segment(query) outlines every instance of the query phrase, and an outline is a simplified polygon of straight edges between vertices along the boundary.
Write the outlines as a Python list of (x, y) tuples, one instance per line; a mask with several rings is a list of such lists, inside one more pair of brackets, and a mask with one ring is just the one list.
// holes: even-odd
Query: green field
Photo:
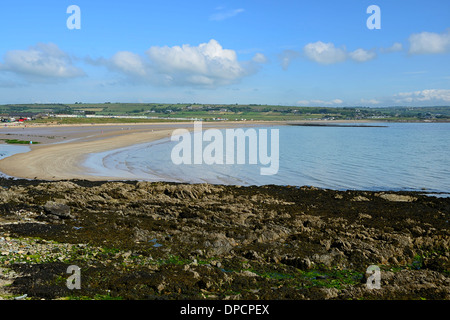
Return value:
[[(215, 120), (219, 119), (233, 121), (249, 120), (278, 121), (323, 120), (363, 120), (386, 121), (450, 121), (450, 107), (386, 107), (382, 108), (352, 107), (333, 108), (329, 107), (314, 107), (263, 105), (252, 104), (248, 105), (202, 104), (188, 104), (134, 103), (99, 103), (95, 104), (83, 103), (76, 103), (72, 104), (40, 104), (0, 105), (0, 113), (3, 117), (12, 116), (19, 116), (31, 113), (35, 115), (38, 122), (55, 122), (64, 124), (83, 123), (131, 123), (165, 121), (176, 118), (190, 119)], [(86, 115), (115, 116), (138, 116), (159, 119), (142, 119), (86, 118)], [(77, 118), (62, 118), (56, 116), (61, 114), (68, 115), (77, 115)]]

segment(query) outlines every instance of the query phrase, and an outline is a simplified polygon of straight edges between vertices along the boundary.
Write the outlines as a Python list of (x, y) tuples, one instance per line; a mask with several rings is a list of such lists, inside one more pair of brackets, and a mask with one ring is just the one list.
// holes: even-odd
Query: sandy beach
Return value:
[[(92, 181), (101, 180), (117, 180), (117, 177), (107, 177), (103, 176), (97, 177), (88, 172), (89, 168), (82, 166), (83, 160), (91, 153), (107, 151), (142, 143), (150, 142), (169, 137), (175, 129), (183, 129), (193, 130), (193, 123), (189, 122), (177, 123), (118, 124), (74, 125), (35, 125), (4, 127), (0, 128), (0, 139), (16, 139), (36, 142), (40, 143), (30, 145), (31, 151), (23, 154), (16, 154), (0, 161), (0, 172), (12, 177), (28, 179), (53, 180), (83, 179)], [(240, 127), (261, 125), (261, 122), (224, 122), (222, 123), (204, 123), (204, 128), (211, 128)], [(264, 121), (264, 125), (283, 124), (273, 122), (269, 123)]]

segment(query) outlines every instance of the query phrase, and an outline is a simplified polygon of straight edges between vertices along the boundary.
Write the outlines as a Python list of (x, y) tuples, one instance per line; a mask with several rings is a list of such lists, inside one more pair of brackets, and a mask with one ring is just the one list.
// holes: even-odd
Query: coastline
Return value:
[[(5, 130), (0, 130), (0, 137), (16, 138), (28, 140), (39, 141), (40, 144), (30, 145), (31, 151), (24, 154), (15, 154), (0, 161), (0, 172), (8, 176), (25, 179), (44, 180), (60, 180), (81, 179), (94, 181), (113, 180), (122, 180), (117, 177), (97, 176), (88, 173), (89, 168), (83, 166), (82, 164), (89, 154), (108, 151), (139, 144), (153, 142), (170, 136), (174, 129), (182, 129), (193, 130), (193, 121), (164, 123), (108, 124), (84, 125), (40, 125), (23, 127), (13, 126), (15, 132), (4, 135)], [(267, 125), (282, 125), (286, 122), (231, 122), (211, 123), (207, 122), (203, 124), (204, 129), (211, 128), (231, 128)]]
[[(131, 144), (142, 142), (153, 141), (164, 137), (170, 134), (171, 130), (163, 130), (152, 133), (134, 133), (116, 137), (104, 138), (90, 141), (74, 142), (69, 142), (64, 144), (40, 146), (32, 149), (29, 153), (23, 154), (16, 154), (1, 161), (0, 166), (0, 171), (8, 175), (18, 177), (29, 179), (54, 180), (79, 179), (99, 180), (98, 177), (86, 174), (85, 169), (81, 164), (85, 156), (94, 152), (100, 152), (110, 150), (127, 146)], [(112, 177), (104, 177), (101, 179), (112, 179)]]
[[(98, 176), (87, 173), (88, 168), (82, 165), (83, 161), (92, 153), (109, 151), (138, 144), (154, 142), (169, 136), (176, 129), (184, 129), (193, 130), (193, 122), (161, 122), (157, 123), (126, 123), (62, 125), (50, 124), (37, 124), (17, 125), (9, 127), (0, 127), (0, 138), (38, 141), (40, 144), (30, 145), (31, 150), (25, 154), (15, 154), (0, 161), (0, 172), (7, 176), (24, 179), (45, 180), (58, 180), (81, 179), (94, 181), (111, 180), (122, 180), (118, 177)], [(204, 129), (211, 128), (227, 128), (248, 127), (265, 125), (286, 125), (290, 122), (284, 121), (225, 121), (221, 122), (203, 122)]]
[[(193, 129), (192, 123), (184, 123), (130, 126), (109, 125), (66, 127), (58, 131), (45, 127), (38, 131), (28, 128), (14, 132), (17, 138), (31, 137), (41, 139), (42, 144), (31, 145), (28, 153), (14, 155), (0, 161), (0, 171), (10, 170), (11, 176), (28, 176), (23, 179), (0, 179), (0, 272), (3, 276), (0, 286), (0, 299), (58, 300), (67, 299), (179, 300), (184, 299), (207, 300), (348, 300), (373, 299), (406, 300), (413, 299), (450, 300), (449, 206), (450, 197), (427, 196), (420, 192), (337, 190), (306, 187), (268, 185), (262, 186), (244, 186), (138, 181), (134, 180), (120, 181), (115, 178), (89, 176), (81, 163), (88, 154), (146, 143), (168, 137), (175, 128)], [(83, 280), (80, 291), (66, 288), (67, 266), (81, 267)], [(380, 267), (381, 288), (375, 291), (368, 286), (368, 266)], [(204, 124), (204, 128), (213, 127), (243, 127), (242, 123)], [(245, 125), (270, 125), (265, 122)]]
[[(16, 178), (42, 180), (60, 180), (81, 179), (95, 181), (116, 180), (136, 180), (135, 178), (116, 176), (95, 175), (94, 170), (88, 166), (82, 165), (92, 153), (106, 152), (141, 144), (154, 142), (170, 136), (174, 129), (182, 129), (193, 130), (193, 122), (156, 122), (154, 123), (131, 123), (56, 125), (29, 124), (10, 127), (0, 127), (0, 141), (6, 139), (30, 140), (40, 143), (29, 145), (30, 151), (26, 153), (16, 154), (0, 160), (0, 172), (7, 176)], [(376, 126), (380, 122), (368, 120), (329, 120), (325, 121), (235, 121), (203, 122), (203, 129), (214, 128), (240, 128), (260, 126), (354, 126), (371, 127)]]

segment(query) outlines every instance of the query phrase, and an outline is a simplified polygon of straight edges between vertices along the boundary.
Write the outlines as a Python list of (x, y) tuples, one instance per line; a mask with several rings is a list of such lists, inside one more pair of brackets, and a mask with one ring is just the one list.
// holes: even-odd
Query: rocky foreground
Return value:
[[(0, 185), (0, 299), (273, 299), (450, 299), (450, 198), (437, 198), (414, 193), (343, 191), (278, 186), (246, 187), (138, 182), (103, 182), (69, 181), (51, 182), (2, 179)], [(81, 267), (81, 289), (67, 288), (67, 268), (72, 265)], [(380, 289), (368, 289), (366, 269), (371, 265), (377, 265), (381, 270)]]

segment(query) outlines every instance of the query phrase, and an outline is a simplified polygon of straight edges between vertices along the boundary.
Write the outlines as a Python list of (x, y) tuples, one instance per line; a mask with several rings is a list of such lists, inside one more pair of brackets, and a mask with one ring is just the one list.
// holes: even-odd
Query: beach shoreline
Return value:
[[(10, 156), (0, 161), (0, 170), (26, 179), (0, 179), (0, 270), (4, 275), (0, 288), (0, 300), (26, 296), (30, 300), (92, 299), (157, 300), (161, 299), (240, 300), (308, 300), (313, 299), (336, 300), (382, 299), (399, 300), (413, 299), (448, 300), (450, 296), (450, 266), (448, 217), (450, 197), (426, 196), (424, 192), (345, 190), (335, 190), (306, 186), (243, 186), (141, 181), (89, 175), (82, 163), (87, 154), (145, 143), (169, 137), (173, 130), (181, 128), (193, 130), (193, 122), (134, 126), (102, 125), (91, 126), (43, 127), (36, 131), (28, 127), (17, 130), (7, 137), (40, 139), (41, 144), (30, 145), (31, 152)], [(82, 289), (74, 291), (66, 288), (67, 266), (81, 267), (83, 278)], [(368, 268), (375, 265), (380, 268), (381, 288), (375, 291), (368, 286)], [(244, 127), (242, 123), (204, 123), (203, 128)], [(246, 123), (245, 126), (258, 126), (262, 123)], [(283, 123), (270, 123), (278, 127)]]
[[(160, 122), (162, 123), (130, 124), (58, 125), (29, 125), (15, 128), (11, 130), (0, 129), (0, 139), (16, 139), (35, 142), (39, 144), (30, 144), (30, 151), (25, 154), (15, 154), (0, 161), (0, 172), (8, 176), (25, 179), (48, 180), (58, 180), (81, 179), (94, 181), (105, 180), (118, 180), (118, 177), (97, 176), (92, 172), (88, 172), (89, 168), (83, 166), (83, 162), (89, 154), (108, 151), (139, 144), (153, 142), (171, 136), (172, 132), (177, 129), (193, 130), (193, 122)], [(204, 123), (203, 128), (227, 128), (248, 127), (266, 125), (282, 125), (282, 122), (236, 122)]]
[[(81, 179), (94, 181), (109, 180), (122, 180), (122, 177), (96, 176), (93, 171), (88, 172), (89, 168), (82, 165), (84, 161), (91, 153), (104, 152), (139, 144), (153, 142), (170, 136), (175, 129), (182, 129), (193, 130), (193, 121), (191, 122), (170, 122), (136, 123), (86, 124), (75, 124), (65, 125), (30, 123), (6, 127), (0, 127), (0, 142), (6, 139), (16, 139), (24, 141), (34, 141), (29, 146), (31, 150), (25, 154), (15, 154), (0, 161), (0, 172), (7, 176), (25, 179), (48, 180), (58, 180)], [(239, 128), (265, 126), (302, 125), (312, 124), (333, 125), (375, 122), (366, 120), (342, 120), (312, 121), (235, 121), (203, 122), (203, 129), (214, 128), (222, 129), (227, 128)]]
[[(174, 130), (181, 129), (194, 130), (194, 121), (180, 122), (125, 123), (85, 124), (57, 124), (23, 123), (19, 125), (0, 127), (0, 144), (6, 140), (19, 140), (23, 142), (34, 142), (28, 145), (31, 151), (23, 154), (15, 154), (0, 160), (0, 172), (5, 176), (27, 179), (55, 180), (83, 179), (92, 181), (107, 180), (137, 180), (126, 176), (108, 176), (97, 174), (88, 166), (83, 164), (90, 154), (105, 152), (140, 144), (151, 143), (169, 137)], [(215, 128), (219, 129), (282, 126), (352, 127), (350, 126), (367, 127), (380, 126), (380, 122), (371, 120), (306, 120), (304, 121), (228, 121), (202, 122), (203, 129)], [(389, 126), (384, 121), (382, 126)]]

